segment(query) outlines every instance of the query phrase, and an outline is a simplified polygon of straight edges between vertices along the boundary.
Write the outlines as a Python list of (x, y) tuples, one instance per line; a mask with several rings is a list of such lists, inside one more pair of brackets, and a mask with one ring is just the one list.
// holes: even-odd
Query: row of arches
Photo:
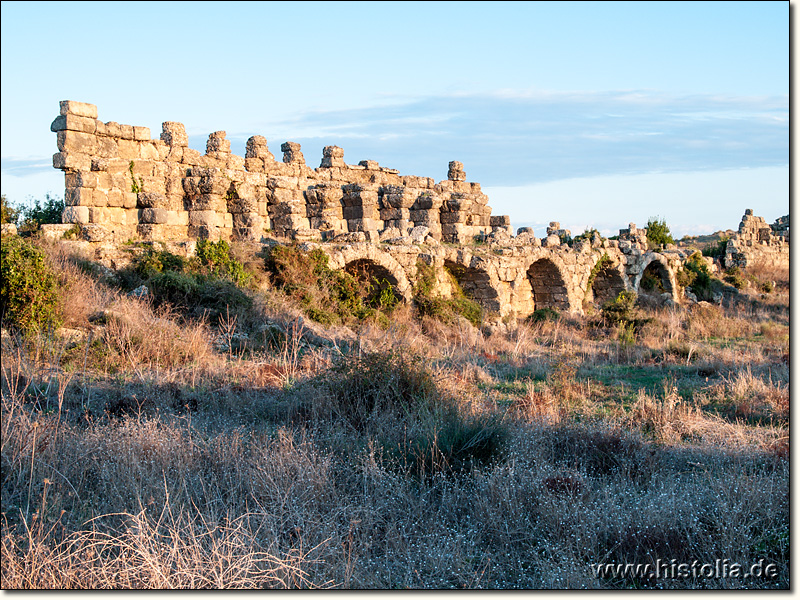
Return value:
[[(533, 260), (511, 290), (504, 290), (494, 264), (480, 259), (452, 257), (443, 261), (444, 272), (439, 279), (440, 288), (447, 294), (448, 280), (465, 295), (477, 302), (490, 313), (501, 313), (503, 305), (513, 294), (516, 304), (526, 306), (523, 312), (532, 313), (536, 310), (549, 308), (562, 313), (581, 311), (584, 303), (590, 303), (599, 308), (625, 290), (632, 290), (644, 295), (673, 294), (674, 287), (668, 266), (661, 257), (653, 256), (637, 276), (629, 279), (622, 265), (611, 260), (606, 255), (598, 260), (585, 282), (585, 287), (570, 287), (564, 274), (565, 270), (557, 257), (541, 257)], [(372, 290), (382, 294), (392, 293), (398, 301), (410, 301), (412, 297), (412, 286), (403, 267), (387, 253), (376, 250), (365, 256), (354, 255), (337, 257), (335, 268), (343, 268)]]

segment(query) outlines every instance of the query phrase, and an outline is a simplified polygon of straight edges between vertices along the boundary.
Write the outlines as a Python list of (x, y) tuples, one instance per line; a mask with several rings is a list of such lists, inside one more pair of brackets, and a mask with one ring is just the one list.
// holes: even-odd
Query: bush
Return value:
[(729, 238), (727, 237), (722, 237), (717, 243), (716, 245), (710, 245), (702, 249), (702, 255), (705, 256), (715, 258), (722, 258), (726, 255), (726, 251)]
[(744, 289), (747, 285), (747, 280), (744, 275), (742, 271), (737, 267), (733, 267), (730, 269), (728, 269), (723, 277), (724, 281), (732, 285), (738, 289)]
[(326, 399), (325, 405), (317, 408), (328, 427), (331, 422), (343, 424), (350, 430), (377, 440), (392, 459), (392, 466), (407, 474), (424, 478), (436, 473), (455, 473), (488, 463), (502, 451), (507, 434), (505, 426), (499, 419), (489, 416), (464, 414), (453, 399), (439, 389), (433, 374), (422, 358), (395, 352), (386, 353), (377, 352), (344, 357), (334, 365), (321, 382)]
[(61, 297), (58, 278), (49, 265), (46, 254), (40, 249), (18, 236), (10, 236), (2, 238), (0, 266), (2, 297), (0, 301), (0, 313), (5, 324), (24, 330), (35, 330), (59, 326), (61, 321)]
[(548, 307), (540, 309), (536, 309), (526, 320), (531, 323), (534, 323), (550, 321), (557, 321), (560, 315), (555, 309)]
[(433, 295), (436, 279), (434, 268), (420, 261), (417, 265), (419, 278), (414, 288), (413, 296), (414, 302), (420, 315), (432, 317), (445, 323), (452, 323), (456, 317), (460, 316), (466, 319), (476, 327), (480, 327), (483, 319), (483, 309), (477, 302), (466, 296), (455, 275), (449, 271), (453, 293), (452, 298), (445, 298)]
[(646, 227), (648, 244), (651, 249), (659, 249), (662, 245), (675, 243), (665, 219), (659, 220), (655, 217), (651, 217)]
[(22, 223), (19, 227), (21, 233), (30, 233), (37, 230), (41, 224), (56, 224), (60, 223), (65, 206), (63, 199), (59, 199), (46, 194), (44, 206), (37, 198), (33, 207), (27, 209), (23, 209), (21, 215)]
[(702, 301), (713, 301), (714, 294), (723, 288), (722, 282), (711, 275), (701, 253), (695, 251), (684, 264), (683, 268), (677, 273), (677, 282), (681, 287), (688, 288)]
[(8, 200), (4, 193), (0, 198), (0, 223), (5, 224), (9, 223), (16, 225), (23, 210), (12, 205)]
[(295, 246), (278, 245), (271, 248), (265, 258), (265, 267), (271, 275), (273, 283), (292, 299), (296, 301), (309, 318), (322, 324), (328, 325), (354, 318), (362, 319), (371, 316), (375, 310), (390, 310), (397, 302), (389, 300), (388, 296), (393, 293), (388, 282), (383, 283), (372, 280), (362, 287), (356, 277), (342, 270), (334, 270), (329, 267), (327, 255), (319, 248), (306, 252)]

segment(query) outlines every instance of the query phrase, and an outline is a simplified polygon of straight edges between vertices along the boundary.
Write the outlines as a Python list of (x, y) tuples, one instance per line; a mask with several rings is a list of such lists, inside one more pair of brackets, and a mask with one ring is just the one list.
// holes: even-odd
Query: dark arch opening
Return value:
[(663, 264), (660, 261), (654, 260), (648, 264), (643, 273), (639, 283), (639, 294), (643, 293), (653, 295), (659, 295), (663, 293), (672, 293), (672, 288), (669, 273)]
[(592, 282), (589, 290), (590, 294), (590, 299), (596, 307), (601, 307), (607, 303), (617, 298), (620, 293), (626, 289), (624, 280), (618, 269), (610, 265), (606, 264), (601, 267), (597, 272)]
[(358, 285), (358, 294), (366, 305), (372, 308), (392, 308), (403, 300), (403, 296), (397, 291), (398, 281), (389, 269), (369, 259), (357, 259), (345, 265), (344, 271), (354, 277)]
[(444, 265), (445, 269), (453, 278), (465, 296), (470, 299), (478, 303), (485, 308), (492, 310), (497, 308), (491, 304), (496, 304), (498, 295), (491, 283), (490, 275), (485, 271), (477, 268), (469, 267), (450, 261), (445, 261)]
[(549, 259), (544, 258), (536, 261), (528, 268), (527, 275), (532, 291), (534, 302), (534, 310), (549, 308), (559, 311), (567, 312), (569, 308), (569, 301), (567, 287), (557, 266)]

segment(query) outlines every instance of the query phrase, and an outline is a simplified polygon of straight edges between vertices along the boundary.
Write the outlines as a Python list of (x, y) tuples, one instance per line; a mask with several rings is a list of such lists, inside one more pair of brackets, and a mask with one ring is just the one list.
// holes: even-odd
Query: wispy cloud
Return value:
[(437, 176), (452, 159), (464, 161), (470, 179), (489, 185), (521, 185), (576, 177), (663, 172), (753, 168), (788, 164), (789, 136), (789, 97), (670, 96), (653, 92), (626, 91), (597, 93), (546, 93), (479, 95), (461, 95), (424, 98), (366, 109), (307, 113), (292, 121), (270, 125), (280, 132), (298, 132), (291, 140), (303, 143), (308, 164), (315, 165), (315, 147), (334, 144), (343, 146), (348, 163), (370, 157), (404, 173)]
[[(363, 159), (378, 160), (382, 165), (399, 169), (401, 173), (445, 178), (449, 160), (464, 161), (469, 179), (490, 186), (515, 186), (584, 177), (752, 168), (788, 165), (789, 148), (789, 97), (735, 97), (715, 95), (673, 96), (650, 91), (589, 92), (518, 92), (505, 90), (491, 95), (459, 94), (408, 99), (396, 98), (368, 108), (305, 113), (292, 120), (256, 125), (251, 133), (229, 134), (235, 152), (243, 155), (245, 139), (254, 133), (267, 136), (273, 153), (280, 159), (280, 143), (287, 140), (300, 142), (309, 165), (318, 166), (323, 146), (335, 144), (345, 148), (345, 160), (352, 165)], [(2, 157), (2, 173), (19, 177), (52, 171), (51, 157)], [(206, 135), (190, 137), (191, 146), (204, 151)]]

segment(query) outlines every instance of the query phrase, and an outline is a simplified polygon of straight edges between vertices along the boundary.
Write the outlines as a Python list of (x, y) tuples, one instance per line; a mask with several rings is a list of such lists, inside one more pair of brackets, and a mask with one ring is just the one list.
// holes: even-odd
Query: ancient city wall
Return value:
[(742, 268), (758, 264), (772, 268), (789, 269), (789, 216), (780, 217), (773, 225), (768, 225), (764, 218), (753, 214), (752, 209), (747, 209), (739, 226), (738, 232), (731, 237), (726, 247), (725, 264), (727, 268), (735, 266)]
[(291, 142), (281, 144), (282, 161), (276, 160), (263, 136), (253, 136), (247, 141), (245, 157), (233, 155), (224, 130), (210, 134), (204, 155), (190, 148), (183, 123), (164, 122), (159, 139), (152, 139), (149, 128), (100, 121), (95, 105), (64, 100), (50, 130), (56, 132), (59, 152), (53, 157), (53, 166), (66, 172), (65, 210), (62, 222), (80, 224), (86, 239), (169, 241), (192, 239), (260, 240), (264, 232), (297, 240), (332, 240), (371, 241), (408, 235), (415, 227), (425, 227), (424, 234), (436, 239), (460, 244), (509, 224), (508, 217), (494, 217), (479, 184), (467, 182), (462, 162), (450, 162), (447, 180), (436, 182), (430, 177), (404, 176), (369, 159), (352, 166), (345, 163), (341, 147), (325, 146), (319, 168), (308, 167), (299, 144)]
[[(249, 138), (244, 158), (232, 154), (224, 131), (210, 134), (204, 155), (190, 148), (183, 124), (163, 122), (160, 139), (152, 139), (148, 128), (99, 121), (95, 105), (64, 100), (51, 129), (56, 132), (59, 152), (53, 156), (53, 166), (65, 171), (65, 225), (45, 226), (55, 238), (77, 225), (77, 244), (102, 264), (117, 269), (132, 259), (125, 242), (164, 243), (168, 250), (192, 255), (196, 240), (205, 239), (262, 243), (297, 242), (324, 249), (333, 268), (355, 270), (391, 283), (398, 294), (409, 301), (422, 264), (433, 267), (437, 281), (436, 293), (446, 297), (453, 293), (452, 276), (463, 290), (485, 308), (489, 321), (527, 315), (543, 307), (578, 315), (615, 297), (623, 290), (639, 291), (646, 274), (649, 288), (657, 281), (655, 301), (668, 304), (685, 300), (676, 276), (691, 252), (671, 245), (655, 251), (649, 248), (645, 230), (632, 223), (614, 241), (595, 236), (566, 243), (571, 233), (552, 221), (544, 238), (538, 239), (531, 228), (522, 228), (513, 237), (508, 216), (494, 217), (479, 184), (467, 182), (461, 162), (450, 162), (447, 180), (437, 182), (428, 177), (406, 176), (367, 160), (355, 165), (346, 165), (341, 147), (325, 146), (319, 168), (309, 168), (298, 144), (291, 142), (281, 144), (282, 161), (276, 160), (263, 136)], [(788, 266), (788, 216), (771, 226), (748, 210), (736, 235), (728, 242), (725, 266), (745, 266), (756, 261)], [(709, 267), (718, 268), (710, 257)]]

